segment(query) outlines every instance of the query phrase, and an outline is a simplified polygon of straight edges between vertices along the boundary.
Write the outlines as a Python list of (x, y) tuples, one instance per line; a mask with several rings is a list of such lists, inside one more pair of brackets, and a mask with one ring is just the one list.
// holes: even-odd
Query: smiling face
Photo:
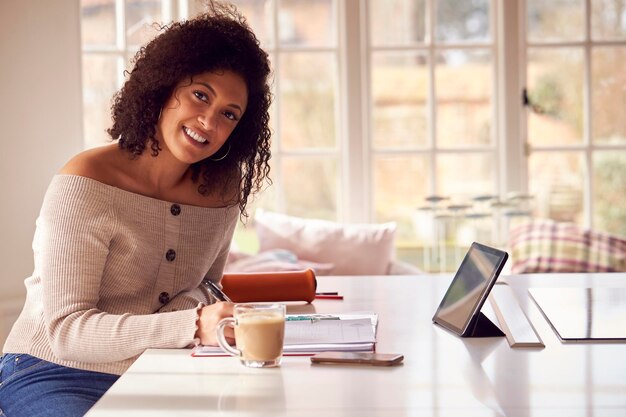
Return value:
[(157, 126), (157, 137), (164, 151), (168, 151), (178, 160), (187, 164), (193, 164), (215, 154), (224, 144), (237, 125), (244, 113), (247, 105), (248, 93), (246, 84), (242, 77), (232, 71), (221, 71), (217, 72), (207, 72), (182, 81), (176, 86), (172, 95), (164, 105)]

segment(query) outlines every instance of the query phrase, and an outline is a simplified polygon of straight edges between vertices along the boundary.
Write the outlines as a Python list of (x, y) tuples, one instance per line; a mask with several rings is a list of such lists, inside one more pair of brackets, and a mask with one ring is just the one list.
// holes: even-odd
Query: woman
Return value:
[(33, 242), (35, 265), (33, 275), (26, 279), (27, 301), (5, 344), (0, 369), (0, 416), (77, 416), (85, 413), (146, 348), (185, 348), (198, 343), (214, 345), (217, 321), (232, 314), (232, 305), (214, 300), (202, 284), (203, 280), (220, 281), (237, 218), (245, 215), (248, 198), (262, 187), (269, 173), (270, 135), (268, 126), (270, 98), (268, 57), (241, 16), (231, 7), (210, 3), (209, 12), (191, 20), (173, 24), (136, 54), (134, 68), (112, 105), (113, 125), (108, 132), (117, 143), (84, 152), (70, 160), (53, 179), (45, 196)]

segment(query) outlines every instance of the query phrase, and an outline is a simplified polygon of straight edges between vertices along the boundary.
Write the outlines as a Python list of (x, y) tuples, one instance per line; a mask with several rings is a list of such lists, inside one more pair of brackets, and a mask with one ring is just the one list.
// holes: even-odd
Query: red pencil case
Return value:
[(317, 283), (314, 271), (311, 269), (300, 271), (261, 272), (255, 273), (228, 273), (224, 274), (221, 282), (223, 291), (235, 303), (249, 302), (295, 301), (304, 301), (308, 303), (312, 302), (315, 298)]

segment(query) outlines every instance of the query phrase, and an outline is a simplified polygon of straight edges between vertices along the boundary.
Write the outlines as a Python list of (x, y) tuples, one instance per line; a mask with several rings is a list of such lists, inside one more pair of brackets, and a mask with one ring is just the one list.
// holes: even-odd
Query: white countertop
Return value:
[[(626, 287), (626, 274), (537, 274), (499, 278), (510, 282), (521, 305), (545, 344), (545, 348), (510, 348), (505, 338), (462, 339), (433, 324), (431, 319), (453, 275), (318, 277), (320, 291), (338, 291), (345, 300), (317, 300), (311, 305), (289, 304), (288, 313), (373, 311), (379, 314), (377, 352), (404, 353), (404, 364), (394, 367), (372, 367), (348, 365), (311, 365), (309, 357), (285, 357), (279, 369), (250, 369), (240, 365), (235, 357), (193, 358), (188, 350), (166, 349), (148, 349), (105, 395), (87, 415), (91, 417), (110, 416), (359, 416), (526, 416), (626, 416), (626, 344), (562, 344), (532, 301), (527, 297), (526, 288), (536, 286), (593, 286)], [(482, 311), (493, 318), (487, 302)]]

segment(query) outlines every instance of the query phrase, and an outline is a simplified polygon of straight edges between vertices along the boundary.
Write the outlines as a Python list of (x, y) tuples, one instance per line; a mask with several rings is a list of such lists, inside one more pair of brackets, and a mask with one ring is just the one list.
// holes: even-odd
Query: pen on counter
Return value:
[(334, 291), (336, 292), (316, 292), (315, 295), (338, 295), (338, 292)]
[(316, 294), (315, 297), (315, 299), (319, 299), (336, 300), (343, 300), (343, 296), (339, 295), (325, 295), (321, 294), (321, 295)]
[(229, 302), (232, 303), (232, 301), (216, 284), (209, 280), (204, 281), (204, 282), (207, 288), (212, 294), (216, 298), (221, 301)]

